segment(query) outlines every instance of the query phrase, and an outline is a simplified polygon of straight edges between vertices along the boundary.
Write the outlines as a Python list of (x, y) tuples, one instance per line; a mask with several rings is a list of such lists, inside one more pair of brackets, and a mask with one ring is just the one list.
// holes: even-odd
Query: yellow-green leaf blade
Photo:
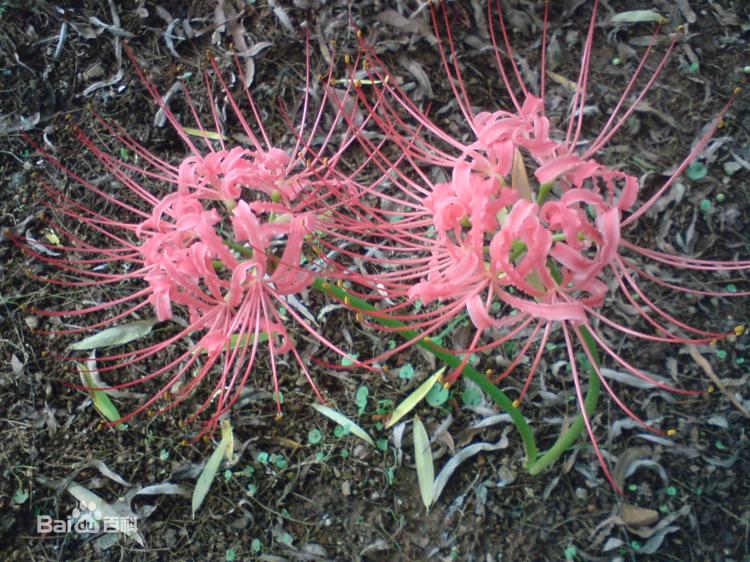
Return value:
[(202, 130), (195, 128), (187, 127), (183, 127), (183, 131), (189, 135), (194, 136), (205, 138), (205, 139), (229, 141), (231, 140), (217, 132), (213, 131)]
[(432, 454), (428, 435), (419, 417), (415, 416), (413, 422), (413, 437), (416, 469), (421, 498), (426, 508), (429, 509), (433, 502), (434, 494), (434, 467)]
[(88, 389), (87, 393), (91, 399), (97, 411), (109, 421), (114, 422), (122, 418), (117, 408), (111, 400), (105, 390), (96, 390), (96, 388), (100, 388), (95, 375), (97, 367), (93, 352), (87, 364), (76, 363), (77, 368), (83, 385)]
[(372, 446), (376, 446), (374, 442), (367, 432), (354, 422), (347, 417), (336, 410), (320, 404), (311, 404), (312, 407), (320, 413), (345, 428), (347, 428), (356, 436), (365, 441)]
[(192, 501), (192, 516), (195, 517), (195, 514), (203, 502), (214, 480), (222, 460), (227, 454), (231, 455), (233, 448), (233, 434), (231, 425), (226, 419), (222, 424), (222, 438), (219, 444), (210, 457), (199, 477), (193, 492)]
[(389, 420), (385, 426), (386, 430), (390, 428), (394, 425), (414, 408), (429, 392), (436, 382), (441, 378), (444, 373), (446, 368), (442, 367), (424, 382), (395, 408)]

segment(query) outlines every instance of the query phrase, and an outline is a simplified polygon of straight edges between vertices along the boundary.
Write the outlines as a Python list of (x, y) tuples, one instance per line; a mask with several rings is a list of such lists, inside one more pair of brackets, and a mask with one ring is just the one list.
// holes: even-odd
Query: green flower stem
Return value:
[(536, 204), (540, 205), (544, 202), (549, 195), (553, 186), (554, 186), (555, 180), (551, 181), (541, 185), (536, 199)]
[[(476, 384), (494, 400), (502, 409), (508, 413), (521, 436), (524, 446), (527, 459), (527, 467), (537, 463), (537, 447), (533, 433), (520, 410), (513, 406), (512, 400), (483, 374), (466, 364), (463, 368), (463, 374)], [(346, 290), (329, 283), (317, 277), (313, 283), (314, 288), (344, 303), (351, 308), (365, 313), (377, 311), (377, 308), (363, 300), (350, 294)], [(414, 330), (400, 330), (396, 333), (407, 340), (415, 339), (417, 344), (453, 368), (461, 367), (462, 359), (443, 347), (439, 346), (426, 337), (419, 337), (419, 333)], [(404, 328), (408, 325), (398, 320), (386, 317), (370, 316), (377, 322), (387, 327), (396, 328)]]
[[(568, 450), (579, 437), (585, 427), (583, 415), (579, 414), (569, 429), (561, 435), (550, 449), (544, 453), (534, 463), (528, 463), (528, 472), (532, 475), (537, 475), (556, 461)], [(601, 389), (601, 382), (593, 366), (586, 365), (590, 375), (588, 391), (584, 399), (585, 407), (587, 413), (590, 417), (596, 408)], [(600, 358), (598, 348), (586, 326), (581, 326), (580, 331), (585, 343), (596, 363), (600, 365)]]

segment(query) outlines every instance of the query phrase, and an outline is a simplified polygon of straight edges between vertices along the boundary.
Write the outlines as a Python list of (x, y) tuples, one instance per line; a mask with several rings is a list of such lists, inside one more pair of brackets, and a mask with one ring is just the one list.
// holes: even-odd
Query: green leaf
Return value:
[(414, 367), (409, 363), (405, 363), (399, 370), (398, 374), (399, 378), (409, 380), (413, 377), (414, 373)]
[(356, 436), (370, 444), (372, 446), (376, 446), (373, 440), (365, 430), (341, 413), (329, 407), (319, 404), (311, 404), (312, 407), (320, 413), (337, 423), (345, 429), (347, 429)]
[(26, 502), (29, 496), (28, 491), (24, 489), (20, 488), (14, 493), (12, 500), (15, 504), (20, 505)]
[(219, 133), (212, 131), (202, 130), (194, 128), (188, 127), (183, 127), (183, 131), (189, 135), (194, 136), (202, 137), (206, 139), (215, 140), (219, 140), (228, 141), (231, 140), (224, 136)]
[(707, 176), (708, 172), (707, 168), (703, 163), (699, 162), (692, 162), (687, 168), (686, 174), (690, 180), (699, 180)]
[(101, 387), (97, 382), (97, 367), (93, 351), (90, 358), (86, 364), (76, 363), (82, 385), (93, 390), (88, 390), (87, 393), (91, 399), (97, 411), (108, 420), (114, 422), (122, 418), (117, 408), (111, 400), (105, 390), (94, 390)]
[(473, 406), (479, 406), (482, 402), (482, 395), (481, 391), (477, 388), (473, 387), (466, 387), (461, 394), (461, 399), (463, 404), (468, 407)]
[(412, 410), (430, 391), (438, 380), (442, 377), (446, 368), (444, 366), (425, 381), (403, 401), (395, 408), (390, 418), (385, 426), (386, 430), (390, 428), (394, 425), (404, 416)]
[(192, 501), (192, 515), (195, 519), (195, 514), (203, 502), (214, 480), (223, 458), (231, 459), (233, 452), (233, 434), (231, 424), (226, 420), (222, 422), (222, 438), (219, 444), (209, 459), (199, 477), (193, 492)]
[(633, 11), (628, 11), (617, 14), (611, 18), (611, 23), (640, 23), (649, 22), (666, 23), (667, 19), (657, 12), (650, 10), (631, 10)]
[(355, 396), (355, 403), (358, 407), (358, 411), (359, 415), (363, 414), (366, 408), (369, 395), (369, 390), (367, 386), (362, 386), (357, 389)]
[(315, 428), (309, 431), (308, 436), (308, 442), (313, 445), (320, 443), (323, 437), (322, 433), (319, 429)]
[(125, 344), (143, 337), (147, 335), (151, 332), (154, 325), (160, 321), (157, 319), (151, 319), (147, 320), (142, 320), (120, 325), (110, 328), (104, 330), (86, 338), (70, 346), (69, 350), (89, 350)]
[(428, 404), (433, 407), (440, 407), (447, 401), (450, 396), (450, 391), (442, 385), (435, 385), (426, 396), (425, 399)]
[(423, 503), (428, 510), (432, 504), (434, 496), (434, 467), (432, 454), (428, 435), (419, 417), (415, 416), (413, 422), (413, 436), (415, 456), (415, 462), (420, 493)]
[(343, 356), (341, 359), (341, 365), (345, 367), (347, 367), (355, 364), (355, 360), (359, 359), (358, 358), (358, 354), (352, 354), (349, 356)]

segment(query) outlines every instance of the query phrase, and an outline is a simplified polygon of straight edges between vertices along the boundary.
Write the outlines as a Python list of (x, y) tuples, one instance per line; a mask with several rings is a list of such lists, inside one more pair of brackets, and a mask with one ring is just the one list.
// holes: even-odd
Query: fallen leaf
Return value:
[(370, 444), (371, 446), (375, 446), (374, 442), (367, 432), (354, 422), (344, 415), (333, 409), (320, 404), (312, 404), (311, 406), (319, 412), (340, 425), (345, 428), (347, 428), (356, 436)]
[(642, 23), (649, 22), (666, 23), (667, 19), (657, 12), (650, 10), (633, 10), (619, 13), (612, 17), (610, 21), (613, 23)]
[(424, 426), (418, 416), (414, 416), (413, 435), (415, 460), (417, 475), (421, 498), (423, 503), (427, 509), (432, 505), (434, 497), (434, 467), (432, 453), (428, 436)]
[(222, 423), (222, 438), (219, 444), (207, 462), (196, 483), (192, 497), (192, 515), (195, 519), (195, 514), (203, 502), (214, 480), (219, 467), (222, 461), (226, 457), (231, 458), (233, 447), (233, 436), (232, 427), (228, 421), (224, 420)]
[(446, 369), (444, 366), (426, 380), (414, 391), (395, 408), (384, 428), (389, 429), (399, 421), (404, 416), (408, 413), (427, 395), (435, 384), (442, 376)]
[(139, 339), (146, 336), (152, 331), (153, 326), (159, 322), (158, 319), (152, 319), (136, 321), (106, 329), (69, 346), (69, 350), (89, 350), (120, 345)]
[(622, 506), (622, 514), (621, 516), (626, 525), (630, 527), (640, 527), (654, 524), (659, 519), (659, 515), (657, 511), (627, 504)]

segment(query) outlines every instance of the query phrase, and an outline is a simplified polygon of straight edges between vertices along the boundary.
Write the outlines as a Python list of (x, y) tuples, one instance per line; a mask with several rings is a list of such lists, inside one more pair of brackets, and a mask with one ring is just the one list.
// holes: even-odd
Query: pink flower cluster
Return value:
[[(173, 305), (185, 306), (193, 329), (206, 331), (199, 345), (210, 353), (221, 351), (233, 335), (247, 331), (242, 319), (256, 317), (258, 306), (267, 307), (266, 294), (277, 296), (297, 293), (312, 284), (312, 273), (300, 268), (303, 239), (313, 230), (314, 216), (310, 213), (293, 213), (289, 206), (300, 192), (294, 186), (284, 185), (290, 157), (278, 148), (261, 154), (240, 147), (229, 151), (217, 151), (204, 158), (197, 156), (187, 158), (179, 165), (177, 191), (166, 196), (155, 205), (151, 217), (138, 225), (136, 232), (141, 240), (147, 281), (152, 289), (149, 299), (160, 321), (171, 320)], [(275, 318), (261, 331), (277, 334), (287, 343), (289, 338), (284, 325)], [(218, 200), (224, 205), (233, 229), (231, 233), (220, 233), (226, 222), (215, 205)], [(275, 255), (272, 245), (277, 242), (285, 248), (280, 256)], [(282, 353), (290, 348), (286, 343), (276, 350)], [(275, 317), (275, 308), (269, 307)]]
[[(199, 147), (161, 98), (128, 51), (142, 80), (192, 154), (174, 166), (151, 153), (118, 126), (99, 119), (101, 125), (133, 155), (140, 165), (119, 159), (97, 145), (80, 127), (72, 126), (80, 142), (122, 186), (122, 192), (113, 194), (82, 178), (38, 146), (39, 151), (57, 168), (131, 221), (118, 220), (82, 204), (50, 184), (45, 184), (54, 212), (60, 218), (54, 227), (70, 244), (55, 246), (62, 258), (25, 247), (32, 254), (69, 275), (48, 280), (59, 285), (82, 287), (140, 281), (146, 286), (129, 295), (84, 308), (39, 313), (61, 317), (85, 316), (117, 307), (117, 314), (83, 328), (69, 328), (56, 333), (74, 334), (98, 329), (153, 308), (157, 321), (184, 326), (155, 343), (119, 353), (97, 355), (98, 371), (104, 374), (125, 369), (146, 361), (158, 366), (148, 374), (111, 385), (115, 390), (166, 377), (159, 391), (122, 419), (128, 419), (170, 396), (166, 410), (182, 402), (209, 379), (211, 390), (190, 419), (200, 416), (210, 405), (215, 409), (203, 431), (211, 429), (239, 398), (251, 375), (256, 372), (263, 347), (267, 349), (264, 360), (272, 378), (277, 410), (281, 414), (280, 363), (293, 359), (319, 399), (323, 399), (296, 347), (289, 327), (292, 323), (335, 354), (354, 359), (320, 334), (313, 317), (289, 303), (304, 293), (316, 278), (310, 266), (316, 258), (315, 237), (348, 201), (334, 167), (348, 145), (345, 136), (333, 150), (326, 151), (339, 119), (333, 114), (331, 130), (322, 135), (319, 129), (326, 102), (310, 117), (305, 97), (301, 123), (295, 131), (296, 141), (288, 151), (273, 146), (259, 121), (254, 129), (243, 115), (238, 101), (230, 94), (214, 60), (212, 66), (251, 147), (227, 147), (223, 135), (205, 132), (189, 94), (187, 98), (205, 147)], [(100, 241), (93, 244), (68, 227), (66, 218), (88, 227)], [(245, 102), (257, 119), (259, 114), (249, 91), (244, 87)], [(147, 188), (152, 184), (169, 186), (166, 193)]]
[[(293, 322), (316, 341), (340, 355), (352, 358), (318, 332), (313, 320), (290, 304), (321, 277), (351, 281), (355, 292), (379, 306), (369, 316), (395, 320), (384, 329), (417, 331), (422, 340), (465, 313), (475, 329), (469, 345), (455, 353), (484, 352), (516, 339), (526, 340), (495, 382), (506, 378), (536, 348), (516, 403), (525, 397), (555, 326), (561, 329), (570, 364), (570, 375), (586, 427), (606, 475), (614, 485), (584, 405), (584, 382), (577, 366), (576, 349), (581, 349), (612, 400), (629, 416), (656, 432), (626, 406), (602, 374), (590, 342), (632, 375), (660, 388), (691, 395), (657, 380), (620, 356), (610, 341), (612, 329), (628, 336), (666, 344), (707, 343), (733, 333), (704, 331), (679, 320), (647, 296), (643, 280), (691, 295), (729, 296), (723, 292), (682, 287), (654, 276), (640, 261), (708, 272), (750, 269), (750, 261), (721, 262), (678, 256), (643, 248), (625, 240), (624, 228), (637, 220), (665, 193), (711, 138), (721, 114), (657, 193), (640, 203), (637, 178), (597, 162), (599, 152), (632, 113), (666, 63), (674, 41), (631, 106), (624, 108), (653, 45), (649, 47), (605, 126), (584, 151), (579, 150), (597, 9), (595, 1), (566, 132), (555, 132), (545, 111), (543, 80), (536, 97), (518, 71), (501, 13), (502, 50), (490, 28), (499, 72), (514, 109), (476, 112), (468, 97), (451, 34), (445, 3), (432, 11), (436, 35), (440, 37), (442, 12), (448, 42), (439, 41), (441, 59), (467, 128), (460, 138), (444, 129), (408, 98), (363, 38), (346, 92), (338, 91), (330, 73), (319, 110), (311, 117), (306, 96), (301, 107), (301, 125), (289, 127), (296, 140), (294, 148), (283, 151), (270, 142), (249, 92), (243, 91), (256, 123), (252, 127), (221, 77), (219, 84), (251, 147), (227, 148), (217, 112), (213, 112), (216, 133), (206, 133), (188, 96), (188, 101), (206, 146), (199, 148), (144, 75), (140, 76), (192, 154), (175, 166), (156, 157), (115, 126), (105, 125), (114, 137), (149, 165), (142, 167), (115, 159), (79, 130), (79, 140), (124, 187), (127, 196), (117, 197), (82, 179), (49, 156), (50, 161), (97, 196), (136, 219), (123, 223), (82, 205), (49, 187), (60, 213), (84, 223), (114, 247), (92, 245), (61, 224), (61, 232), (71, 241), (64, 258), (38, 257), (84, 279), (66, 285), (102, 285), (137, 279), (146, 286), (130, 296), (78, 310), (50, 313), (59, 316), (87, 314), (136, 302), (113, 318), (88, 327), (94, 329), (152, 307), (159, 322), (187, 314), (183, 329), (155, 344), (98, 359), (106, 372), (155, 357), (179, 342), (189, 341), (186, 350), (145, 376), (112, 386), (119, 389), (173, 372), (162, 389), (131, 415), (150, 407), (171, 388), (181, 387), (175, 403), (185, 400), (206, 376), (213, 378), (212, 390), (195, 415), (216, 404), (213, 425), (235, 403), (254, 369), (260, 345), (265, 345), (278, 405), (280, 390), (277, 361), (291, 354), (319, 396), (287, 326)], [(638, 327), (616, 321), (603, 308), (616, 292), (637, 312)], [(356, 366), (372, 365), (414, 343), (415, 339)], [(166, 195), (149, 191), (144, 184), (155, 181), (170, 188)], [(329, 257), (319, 257), (318, 246), (331, 250)], [(332, 107), (337, 110), (329, 120), (323, 116)], [(490, 0), (487, 19), (495, 18)], [(512, 75), (522, 91), (514, 93)], [(323, 121), (331, 128), (320, 134)], [(133, 270), (122, 274), (123, 263)]]
[[(495, 324), (481, 303), (479, 293), (489, 287), (494, 295), (515, 308), (547, 320), (585, 320), (584, 305), (599, 307), (603, 302), (607, 286), (598, 278), (616, 256), (620, 240), (620, 215), (635, 202), (638, 186), (634, 177), (610, 170), (592, 160), (583, 160), (549, 137), (549, 120), (541, 113), (543, 102), (530, 95), (517, 115), (506, 112), (479, 113), (474, 121), (478, 138), (454, 164), (451, 182), (437, 184), (421, 203), (430, 212), (437, 235), (432, 248), (433, 266), (426, 279), (410, 288), (409, 295), (428, 303), (438, 298), (465, 296), (469, 315), (478, 329), (485, 329)], [(522, 175), (508, 183), (514, 164), (525, 174), (521, 148), (539, 164), (534, 174), (541, 185), (559, 182), (561, 194), (557, 200), (535, 201), (527, 179)], [(517, 289), (526, 299), (507, 292), (510, 287)], [(622, 179), (622, 189), (616, 187), (617, 179)]]
[[(595, 1), (567, 127), (563, 135), (552, 130), (544, 109), (544, 84), (539, 98), (526, 85), (516, 65), (501, 12), (497, 16), (503, 39), (502, 51), (492, 27), (491, 33), (500, 75), (516, 111), (476, 112), (468, 97), (445, 6), (433, 10), (434, 33), (440, 39), (442, 18), (448, 45), (440, 41), (440, 54), (448, 80), (467, 125), (469, 139), (448, 132), (408, 98), (367, 43), (360, 42), (370, 87), (357, 89), (358, 103), (389, 143), (376, 144), (364, 135), (360, 140), (377, 172), (388, 175), (389, 183), (355, 182), (362, 201), (376, 201), (360, 214), (368, 219), (362, 227), (376, 242), (362, 241), (358, 259), (371, 261), (374, 269), (388, 267), (359, 282), (373, 290), (373, 299), (385, 294), (393, 304), (381, 308), (382, 314), (393, 314), (426, 337), (435, 333), (465, 311), (476, 330), (467, 348), (455, 351), (466, 354), (485, 351), (517, 338), (525, 341), (506, 369), (494, 379), (500, 381), (516, 370), (533, 347), (537, 347), (516, 402), (520, 404), (541, 364), (553, 327), (561, 328), (570, 364), (570, 373), (583, 419), (607, 478), (617, 487), (599, 449), (591, 420), (584, 406), (585, 382), (577, 365), (576, 347), (585, 354), (610, 398), (629, 416), (648, 429), (661, 434), (627, 407), (601, 373), (592, 343), (620, 367), (652, 386), (684, 394), (700, 394), (666, 385), (620, 356), (610, 339), (612, 328), (630, 337), (672, 344), (706, 344), (735, 334), (735, 329), (715, 333), (684, 323), (647, 296), (646, 282), (688, 294), (729, 297), (749, 294), (684, 287), (661, 280), (639, 262), (644, 259), (662, 265), (708, 272), (750, 269), (750, 261), (711, 261), (653, 251), (624, 240), (624, 228), (637, 220), (664, 194), (706, 145), (731, 103), (731, 99), (671, 177), (649, 198), (638, 205), (639, 185), (636, 177), (600, 164), (594, 157), (634, 111), (666, 63), (677, 36), (630, 107), (624, 108), (654, 43), (649, 47), (603, 129), (584, 151), (579, 151), (597, 8)], [(637, 313), (638, 324), (620, 323), (604, 310), (616, 291)], [(515, 76), (522, 94), (515, 94), (509, 76)], [(493, 1), (489, 1), (488, 20), (494, 20)], [(448, 181), (434, 181), (439, 168)], [(409, 305), (419, 305), (412, 313), (405, 312)], [(545, 77), (544, 54), (540, 76)], [(449, 380), (461, 375), (457, 368)], [(534, 171), (530, 181), (527, 165)]]

